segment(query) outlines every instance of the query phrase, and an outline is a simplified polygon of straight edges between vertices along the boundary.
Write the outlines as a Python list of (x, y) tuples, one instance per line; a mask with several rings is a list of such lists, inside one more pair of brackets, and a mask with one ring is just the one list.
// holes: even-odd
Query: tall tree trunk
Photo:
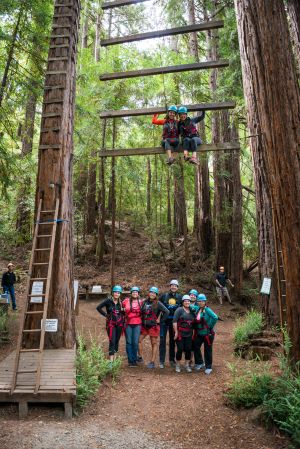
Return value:
[(300, 77), (300, 4), (299, 0), (287, 0), (287, 9), (290, 21), (290, 31), (292, 43), (293, 48), (296, 61), (298, 80)]
[[(73, 278), (73, 216), (72, 183), (73, 135), (75, 92), (76, 43), (78, 39), (78, 27), (80, 8), (77, 0), (56, 0), (56, 4), (61, 6), (55, 8), (50, 49), (45, 84), (54, 88), (45, 88), (42, 114), (40, 144), (36, 195), (37, 201), (42, 197), (44, 210), (53, 210), (57, 197), (60, 201), (59, 214), (60, 223), (58, 223), (53, 263), (52, 281), (49, 298), (48, 317), (58, 319), (58, 329), (56, 333), (47, 334), (45, 343), (46, 347), (58, 347), (73, 348), (75, 341), (75, 328)], [(33, 271), (33, 276), (37, 278), (40, 270), (37, 266)], [(71, 36), (54, 38), (53, 35), (61, 35), (67, 33)], [(51, 60), (53, 59), (67, 56), (68, 60)], [(67, 47), (60, 47), (63, 43)]]
[(169, 230), (170, 234), (171, 233), (172, 227), (172, 223), (171, 200), (171, 175), (169, 169), (167, 172), (167, 223)]
[[(99, 180), (100, 188), (99, 199), (100, 197), (99, 206), (98, 233), (98, 242), (97, 246), (98, 258), (98, 266), (102, 265), (106, 249), (105, 230), (106, 207), (105, 206), (106, 191), (105, 184), (105, 158), (101, 157), (100, 161)], [(107, 120), (105, 119), (103, 120), (102, 141), (102, 150), (105, 146), (106, 134), (107, 124)]]
[[(116, 181), (116, 158), (114, 157), (112, 158), (111, 175), (111, 184), (112, 206), (112, 217), (111, 240), (112, 247), (111, 256), (111, 289), (115, 283), (115, 261), (116, 247), (115, 249), (116, 244), (115, 233), (116, 211), (116, 185), (115, 187)], [(113, 123), (113, 127), (112, 134), (113, 132), (112, 141), (112, 149), (116, 148), (115, 147), (117, 129), (116, 125), (116, 121), (114, 118)]]
[(4, 98), (4, 93), (7, 83), (8, 79), (8, 75), (11, 63), (12, 63), (15, 46), (19, 30), (21, 20), (23, 13), (23, 9), (21, 8), (18, 14), (16, 23), (12, 37), (10, 46), (9, 47), (7, 59), (2, 79), (0, 87), (0, 107), (2, 106), (3, 96)]
[(179, 166), (174, 167), (174, 230), (176, 236), (183, 236), (187, 227), (187, 222), (186, 209), (185, 198), (184, 179), (184, 175), (182, 159), (179, 159)]
[(94, 54), (94, 58), (96, 62), (100, 62), (100, 42), (102, 23), (102, 14), (101, 3), (103, 3), (99, 1), (97, 5), (96, 17), (95, 32)]
[(151, 187), (152, 181), (151, 164), (150, 157), (148, 157), (147, 160), (147, 196), (146, 209), (146, 213), (148, 225), (149, 227), (151, 223)]
[[(299, 159), (300, 125), (300, 94), (293, 55), (289, 36), (288, 25), (283, 2), (279, 0), (273, 0), (271, 9), (269, 3), (264, 0), (259, 0), (255, 2), (248, 0), (235, 0), (243, 74), (244, 87), (248, 109), (248, 120), (251, 135), (259, 133), (257, 140), (257, 150), (263, 161), (275, 219), (278, 224), (278, 237), (282, 250), (284, 271), (286, 278), (286, 295), (287, 325), (292, 344), (292, 351), (294, 362), (300, 361), (300, 304), (299, 300), (300, 282), (299, 270), (300, 262), (300, 208), (294, 206), (300, 203), (300, 163)], [(280, 39), (273, 38), (280, 35)]]

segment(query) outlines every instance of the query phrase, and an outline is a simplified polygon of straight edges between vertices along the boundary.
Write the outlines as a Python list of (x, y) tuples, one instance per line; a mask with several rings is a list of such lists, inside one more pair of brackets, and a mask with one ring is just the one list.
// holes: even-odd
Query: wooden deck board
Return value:
[[(16, 386), (14, 393), (10, 395), (11, 384), (13, 377), (13, 366), (15, 358), (15, 352), (10, 353), (0, 364), (0, 402), (19, 402), (17, 398), (30, 402), (52, 402), (56, 401), (63, 402), (73, 400), (76, 394), (76, 375), (75, 362), (76, 350), (75, 349), (58, 349), (44, 350), (43, 355), (43, 361), (41, 375), (41, 385), (38, 393), (34, 395), (35, 379), (36, 373), (18, 373)], [(21, 353), (19, 370), (26, 370), (35, 369), (37, 362), (37, 353)]]

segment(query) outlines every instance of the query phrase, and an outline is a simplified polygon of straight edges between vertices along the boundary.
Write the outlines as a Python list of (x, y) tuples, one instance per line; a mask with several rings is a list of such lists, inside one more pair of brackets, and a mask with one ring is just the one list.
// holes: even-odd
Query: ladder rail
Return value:
[(23, 335), (23, 331), (25, 323), (26, 317), (26, 313), (28, 310), (28, 303), (29, 305), (28, 295), (30, 294), (30, 290), (32, 273), (33, 264), (35, 255), (35, 249), (37, 242), (37, 237), (39, 229), (39, 224), (42, 207), (42, 199), (40, 199), (38, 207), (37, 216), (37, 220), (34, 233), (32, 249), (29, 266), (28, 276), (26, 290), (27, 294), (27, 298), (25, 306), (21, 320), (21, 325), (19, 334), (18, 339), (15, 359), (14, 366), (12, 382), (10, 393), (11, 395), (15, 389), (17, 378), (17, 374), (20, 358), (20, 352), (22, 343)]
[(54, 222), (52, 230), (52, 235), (50, 248), (49, 261), (46, 286), (44, 302), (40, 339), (40, 343), (37, 364), (37, 369), (35, 389), (34, 393), (36, 394), (38, 392), (40, 385), (41, 373), (43, 357), (45, 334), (46, 321), (48, 308), (49, 297), (51, 285), (53, 264), (53, 259), (55, 247), (56, 238), (57, 223), (59, 208), (59, 200), (57, 197), (56, 202), (54, 217)]

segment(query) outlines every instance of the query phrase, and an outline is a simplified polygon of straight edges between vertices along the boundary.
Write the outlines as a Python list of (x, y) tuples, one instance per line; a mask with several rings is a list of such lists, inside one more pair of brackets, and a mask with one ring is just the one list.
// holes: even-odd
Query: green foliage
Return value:
[(245, 317), (236, 321), (236, 325), (234, 329), (234, 340), (235, 344), (240, 345), (246, 343), (250, 334), (256, 333), (262, 330), (263, 324), (263, 317), (262, 313), (254, 310), (252, 310), (247, 312)]
[(114, 380), (119, 374), (121, 367), (121, 358), (117, 358), (112, 364), (106, 358), (104, 351), (92, 337), (91, 337), (89, 342), (80, 334), (77, 339), (78, 343), (76, 362), (76, 367), (77, 371), (76, 376), (77, 393), (76, 402), (78, 408), (82, 408), (94, 394), (95, 394), (104, 378), (109, 374), (111, 374)]
[(261, 365), (256, 362), (252, 361), (248, 362), (247, 366), (241, 373), (234, 364), (229, 365), (230, 370), (232, 375), (232, 379), (229, 390), (225, 394), (225, 396), (229, 405), (235, 408), (252, 408), (261, 405), (266, 397), (271, 393), (272, 385), (272, 377), (269, 372), (269, 365)]
[(5, 331), (7, 330), (8, 324), (8, 314), (1, 306), (0, 311), (0, 332)]

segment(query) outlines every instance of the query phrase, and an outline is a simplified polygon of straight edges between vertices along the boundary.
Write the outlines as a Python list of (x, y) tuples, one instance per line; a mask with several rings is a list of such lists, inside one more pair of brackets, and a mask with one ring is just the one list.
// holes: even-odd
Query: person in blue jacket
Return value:
[(159, 359), (159, 367), (163, 369), (165, 365), (166, 349), (166, 344), (167, 334), (169, 331), (169, 359), (171, 367), (175, 367), (175, 345), (173, 323), (174, 314), (176, 310), (181, 304), (182, 295), (178, 292), (179, 284), (178, 280), (175, 279), (170, 281), (170, 288), (169, 292), (164, 293), (159, 299), (163, 304), (169, 311), (169, 315), (167, 319), (161, 324), (160, 329)]
[[(202, 293), (200, 293), (197, 298), (197, 304), (198, 308), (195, 314), (194, 329), (195, 327), (196, 336), (194, 340), (194, 348), (195, 366), (195, 370), (198, 371), (205, 366), (205, 374), (209, 375), (212, 371), (212, 354), (214, 337), (215, 333), (213, 329), (218, 320), (218, 316), (206, 305), (207, 297)], [(201, 346), (204, 345), (204, 357), (205, 365), (203, 364), (203, 360), (201, 352)]]

